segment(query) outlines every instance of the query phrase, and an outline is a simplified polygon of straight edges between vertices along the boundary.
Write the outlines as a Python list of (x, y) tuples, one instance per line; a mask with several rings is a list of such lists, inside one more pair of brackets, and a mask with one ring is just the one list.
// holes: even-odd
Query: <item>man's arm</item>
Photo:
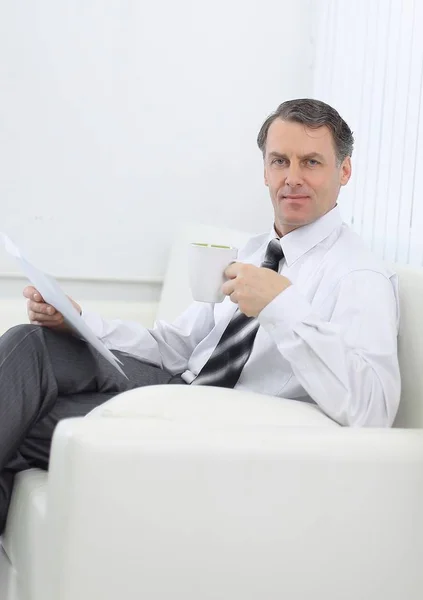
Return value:
[(397, 300), (393, 284), (389, 279), (380, 273), (367, 270), (354, 271), (343, 277), (332, 294), (337, 297), (330, 321), (325, 321), (313, 311), (311, 305), (288, 279), (269, 270), (236, 263), (227, 268), (226, 274), (233, 279), (224, 284), (225, 291), (244, 313), (250, 316), (257, 316), (260, 324), (273, 339), (280, 353), (289, 363), (300, 384), (325, 413), (342, 425), (367, 426), (391, 426), (395, 417), (400, 399), (400, 376), (397, 352), (398, 318)]
[(194, 349), (201, 340), (206, 337), (214, 326), (214, 318), (213, 305), (205, 303), (193, 303), (173, 322), (158, 321), (151, 330), (138, 323), (119, 320), (106, 320), (96, 313), (82, 311), (82, 316), (84, 320), (94, 333), (109, 349), (122, 351), (164, 368), (173, 374), (181, 373), (187, 369), (188, 362)]
[(400, 375), (397, 351), (398, 319), (398, 306), (392, 282), (380, 273), (368, 271), (355, 271), (343, 277), (335, 291), (336, 301), (330, 321), (325, 321), (314, 313), (308, 301), (292, 285), (272, 301), (258, 316), (259, 322), (272, 337), (280, 352), (289, 362), (299, 382), (325, 413), (342, 425), (359, 426), (392, 426), (400, 400)]
[[(203, 303), (194, 303), (179, 317), (171, 324), (160, 321), (150, 330), (138, 323), (119, 320), (106, 320), (96, 313), (82, 311), (81, 307), (75, 301), (69, 298), (86, 323), (94, 333), (109, 349), (122, 351), (164, 368), (174, 374), (180, 373), (186, 370), (189, 358), (197, 344), (210, 332), (214, 325), (213, 305)], [(29, 286), (24, 289), (23, 295), (28, 299), (27, 310), (29, 319), (31, 323), (64, 332), (71, 332), (64, 322), (63, 316), (53, 307), (45, 302), (37, 290), (33, 286)]]

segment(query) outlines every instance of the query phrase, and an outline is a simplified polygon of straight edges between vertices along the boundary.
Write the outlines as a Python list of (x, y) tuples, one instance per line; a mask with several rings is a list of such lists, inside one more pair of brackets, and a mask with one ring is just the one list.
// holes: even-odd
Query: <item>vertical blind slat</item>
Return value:
[(414, 160), (413, 179), (413, 193), (411, 211), (411, 218), (409, 242), (407, 257), (407, 262), (418, 265), (423, 265), (423, 237), (422, 233), (423, 229), (423, 37), (422, 33), (423, 13), (423, 3), (420, 1), (416, 1), (415, 8), (415, 37), (416, 47), (415, 51), (417, 55), (415, 71), (416, 75), (419, 79), (417, 116), (416, 131), (416, 143)]
[(416, 125), (418, 121), (419, 105), (420, 76), (418, 49), (416, 42), (416, 37), (421, 34), (416, 31), (414, 15), (415, 11), (416, 0), (414, 0), (412, 16), (412, 27), (409, 33), (410, 37), (409, 66), (407, 92), (406, 125), (404, 135), (404, 145), (402, 157), (402, 177), (401, 196), (399, 200), (399, 216), (397, 232), (397, 247), (395, 259), (401, 262), (407, 262), (409, 242), (412, 205), (416, 146), (417, 139), (417, 130)]
[(380, 255), (384, 254), (386, 225), (388, 211), (387, 202), (390, 184), (393, 136), (394, 134), (392, 125), (396, 108), (397, 60), (400, 30), (398, 26), (401, 16), (401, 8), (399, 0), (393, 0), (390, 6), (388, 30), (386, 35), (387, 43), (385, 67), (386, 76), (385, 83), (385, 90), (381, 116), (382, 132), (380, 143), (379, 161), (377, 166), (378, 180), (377, 194), (374, 204), (374, 210), (372, 248)]

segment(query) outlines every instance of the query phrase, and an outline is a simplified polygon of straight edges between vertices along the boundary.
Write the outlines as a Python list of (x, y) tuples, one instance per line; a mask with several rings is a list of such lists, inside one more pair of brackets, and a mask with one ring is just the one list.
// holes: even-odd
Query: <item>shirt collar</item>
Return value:
[[(333, 209), (315, 221), (307, 225), (298, 228), (287, 234), (280, 239), (282, 249), (286, 260), (286, 264), (290, 266), (297, 260), (328, 237), (333, 231), (342, 225), (342, 219), (337, 204)], [(272, 226), (271, 239), (275, 238), (275, 230)]]

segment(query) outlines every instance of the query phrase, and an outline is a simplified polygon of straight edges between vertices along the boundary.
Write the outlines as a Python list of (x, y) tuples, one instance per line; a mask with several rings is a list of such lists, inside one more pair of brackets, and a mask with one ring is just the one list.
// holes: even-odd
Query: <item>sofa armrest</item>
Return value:
[(70, 419), (59, 423), (54, 436), (48, 485), (47, 563), (51, 588), (43, 600), (140, 599), (253, 599), (308, 598), (377, 600), (418, 599), (423, 591), (421, 560), (423, 549), (423, 435), (421, 431), (294, 427), (244, 424), (223, 427), (149, 416), (135, 419), (117, 418)]

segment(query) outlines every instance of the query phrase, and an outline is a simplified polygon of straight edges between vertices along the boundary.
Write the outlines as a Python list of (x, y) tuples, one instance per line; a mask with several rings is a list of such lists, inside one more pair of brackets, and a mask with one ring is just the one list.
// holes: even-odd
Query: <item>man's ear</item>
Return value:
[(348, 155), (343, 161), (340, 171), (340, 185), (343, 186), (347, 184), (350, 178), (352, 173), (352, 168), (351, 159)]
[(265, 186), (269, 187), (268, 186), (267, 171), (265, 165), (264, 168), (264, 182)]

